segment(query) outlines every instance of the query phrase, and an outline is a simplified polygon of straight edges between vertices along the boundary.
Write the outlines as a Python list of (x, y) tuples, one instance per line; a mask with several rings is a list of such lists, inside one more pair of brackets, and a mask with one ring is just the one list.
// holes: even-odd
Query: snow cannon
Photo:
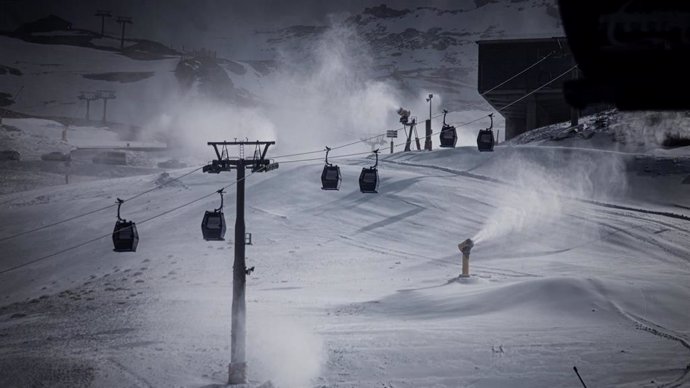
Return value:
[(470, 238), (465, 240), (457, 246), (462, 253), (462, 272), (458, 277), (469, 277), (469, 262), (470, 252), (474, 245), (474, 243)]

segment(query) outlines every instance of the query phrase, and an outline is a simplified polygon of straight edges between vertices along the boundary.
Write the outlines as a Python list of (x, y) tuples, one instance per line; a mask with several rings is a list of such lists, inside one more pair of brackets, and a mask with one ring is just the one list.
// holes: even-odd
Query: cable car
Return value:
[(445, 148), (455, 148), (457, 141), (457, 135), (456, 128), (446, 123), (445, 118), (446, 120), (446, 115), (448, 111), (444, 109), (443, 112), (444, 113), (443, 118), (443, 124), (442, 129), (440, 135), (440, 147)]
[(118, 203), (117, 220), (113, 231), (112, 238), (115, 252), (136, 252), (139, 240), (138, 232), (135, 223), (132, 221), (128, 221), (120, 217), (120, 211), (121, 205), (125, 202), (121, 199), (117, 198)]
[(226, 224), (223, 212), (223, 188), (217, 191), (220, 195), (221, 199), (221, 203), (219, 208), (212, 211), (205, 211), (205, 212), (201, 225), (202, 234), (205, 241), (223, 241), (226, 230)]
[(326, 147), (326, 151), (325, 164), (321, 176), (322, 190), (339, 190), (342, 178), (340, 171), (339, 166), (328, 163), (328, 153), (332, 150), (328, 147)]
[(377, 166), (378, 164), (378, 154), (379, 150), (378, 149), (372, 152), (376, 155), (376, 161), (374, 166), (368, 167), (364, 167), (361, 172), (359, 179), (360, 192), (364, 193), (377, 193), (379, 181)]
[(490, 127), (479, 131), (477, 138), (477, 142), (478, 150), (481, 152), (489, 151), (489, 152), (493, 151), (495, 140), (492, 128), (493, 128), (493, 112), (489, 116), (491, 120)]

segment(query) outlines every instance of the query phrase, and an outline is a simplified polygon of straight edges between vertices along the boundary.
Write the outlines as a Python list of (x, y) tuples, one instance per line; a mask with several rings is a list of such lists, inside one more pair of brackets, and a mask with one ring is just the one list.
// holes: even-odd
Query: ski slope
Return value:
[[(361, 168), (373, 162), (366, 159), (336, 159), (344, 175), (340, 192), (320, 191), (321, 162), (283, 163), (277, 171), (247, 177), (247, 231), (253, 234), (253, 245), (247, 247), (248, 266), (256, 266), (247, 283), (249, 375), (253, 382), (271, 381), (278, 387), (530, 387), (579, 386), (572, 367), (576, 365), (588, 386), (681, 386), (690, 384), (687, 367), (690, 360), (690, 186), (681, 183), (685, 175), (641, 175), (631, 168), (635, 155), (599, 150), (542, 146), (499, 146), (494, 153), (478, 153), (474, 147), (395, 154), (381, 158), (379, 194), (361, 194), (356, 183)], [(0, 386), (212, 386), (225, 383), (229, 359), (233, 233), (230, 227), (224, 242), (204, 242), (199, 227), (204, 210), (219, 206), (216, 194), (139, 225), (141, 239), (137, 253), (114, 253), (108, 235), (115, 221), (115, 207), (68, 223), (0, 243)], [(0, 238), (107, 205), (155, 187), (156, 175), (87, 182), (0, 196)], [(211, 193), (235, 179), (234, 174), (194, 174), (123, 205), (123, 217), (139, 222)], [(460, 280), (460, 241), (472, 237), (477, 242), (470, 259), (471, 278)], [(2, 271), (102, 235), (107, 237), (9, 272)], [(232, 227), (234, 216), (234, 187), (226, 195), (226, 218)], [(178, 177), (188, 169), (170, 173)]]

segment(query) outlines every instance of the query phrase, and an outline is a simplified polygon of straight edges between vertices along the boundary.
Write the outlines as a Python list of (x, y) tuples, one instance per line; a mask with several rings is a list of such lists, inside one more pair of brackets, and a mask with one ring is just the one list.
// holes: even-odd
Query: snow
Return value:
[[(57, 151), (65, 153), (79, 147), (110, 146), (126, 145), (126, 142), (120, 141), (117, 133), (110, 131), (108, 127), (74, 126), (66, 126), (53, 120), (35, 119), (3, 119), (3, 125), (14, 129), (0, 132), (0, 143), (4, 149), (13, 149), (19, 151), (23, 160), (40, 160), (41, 155), (50, 152)], [(63, 131), (67, 139), (63, 141)]]
[[(475, 38), (501, 38), (506, 30), (520, 36), (561, 31), (547, 4), (532, 0), (507, 4), (493, 2), (455, 14), (420, 8), (401, 18), (373, 21), (358, 33), (402, 33), (419, 18), (448, 32), (467, 33), (467, 41), (445, 51), (422, 48), (404, 56), (392, 56), (401, 48), (391, 44), (374, 47), (381, 82), (387, 82), (395, 68), (398, 86), (411, 94), (422, 135), (426, 93), (434, 92), (434, 107), (457, 107), (446, 120), (458, 126), (459, 148), (381, 155), (379, 194), (361, 194), (356, 183), (361, 169), (373, 160), (336, 157), (363, 149), (362, 144), (333, 152), (331, 161), (339, 164), (344, 177), (340, 191), (320, 191), (322, 161), (291, 163), (282, 157), (280, 169), (247, 178), (246, 225), (254, 240), (247, 248), (247, 265), (256, 269), (247, 279), (248, 376), (255, 383), (271, 380), (279, 388), (328, 387), (546, 387), (579, 385), (572, 367), (577, 366), (588, 386), (689, 386), (690, 316), (690, 148), (659, 149), (659, 134), (687, 131), (686, 116), (608, 115), (612, 126), (598, 129), (595, 117), (584, 118), (576, 131), (563, 124), (538, 129), (482, 154), (475, 149), (476, 130), (488, 126), (487, 119), (459, 126), (487, 114), (474, 86), (476, 59)], [(40, 161), (41, 154), (78, 148), (161, 147), (161, 142), (125, 140), (108, 126), (68, 126), (47, 119), (4, 119), (0, 139), (1, 148), (20, 151), (23, 161), (0, 161), (0, 386), (223, 386), (230, 357), (230, 316), (234, 235), (230, 227), (223, 242), (203, 241), (199, 228), (204, 211), (218, 207), (217, 190), (235, 180), (234, 174), (195, 174), (157, 189), (166, 176), (153, 159), (186, 158), (168, 151), (157, 154), (126, 152), (136, 166), (94, 166), (88, 153), (70, 163)], [(358, 63), (357, 48), (323, 58), (326, 71), (279, 82), (286, 70), (262, 76), (249, 61), (220, 63), (234, 84), (271, 105), (266, 111), (236, 112), (214, 104), (195, 110), (193, 105), (169, 104), (180, 97), (173, 71), (179, 59), (135, 60), (111, 51), (59, 45), (40, 45), (0, 36), (0, 58), (24, 74), (0, 76), (0, 89), (16, 97), (10, 109), (43, 116), (84, 117), (85, 103), (76, 99), (80, 92), (113, 88), (118, 98), (108, 104), (109, 118), (129, 124), (167, 128), (178, 122), (184, 131), (182, 144), (205, 152), (208, 135), (230, 138), (271, 134), (278, 144), (268, 154), (309, 151), (329, 140), (351, 141), (394, 117), (399, 96), (373, 80), (342, 89), (357, 74), (339, 74)], [(122, 206), (122, 217), (136, 221), (141, 239), (137, 253), (113, 253), (110, 238), (116, 216), (115, 200), (147, 192)], [(155, 73), (152, 77), (133, 82), (97, 81), (83, 76), (116, 72)], [(458, 278), (461, 268), (458, 242), (473, 238), (469, 278)], [(232, 186), (225, 197), (225, 220), (233, 226), (235, 194)], [(461, 75), (446, 83), (434, 71), (445, 66)], [(295, 43), (289, 39), (272, 44), (263, 43), (278, 51)], [(91, 118), (100, 118), (101, 101), (91, 104)], [(177, 178), (196, 167), (164, 171)], [(89, 212), (93, 213), (52, 227), (48, 225)], [(91, 42), (110, 46), (117, 41), (106, 38)], [(535, 8), (529, 21), (521, 8)]]
[[(169, 58), (157, 60), (137, 60), (128, 58), (115, 52), (81, 47), (62, 45), (49, 45), (30, 43), (17, 39), (0, 36), (0, 58), (3, 58), (3, 64), (17, 68), (22, 72), (21, 76), (0, 76), (0, 90), (15, 96), (14, 103), (8, 108), (24, 113), (44, 116), (77, 117), (84, 117), (86, 112), (86, 103), (76, 98), (83, 92), (93, 92), (97, 90), (114, 90), (117, 98), (108, 103), (108, 119), (129, 124), (146, 122), (166, 107), (167, 99), (160, 98), (177, 91), (177, 82), (174, 76), (174, 70), (179, 58)], [(83, 75), (106, 73), (154, 72), (153, 76), (136, 82), (122, 83), (87, 79)], [(91, 119), (100, 119), (102, 112), (102, 100), (91, 102)]]
[[(634, 210), (667, 211), (666, 196), (645, 194), (647, 185), (663, 185), (665, 194), (688, 206), (689, 185), (681, 185), (677, 176), (638, 176), (636, 171), (617, 169), (632, 157), (618, 153), (544, 146), (498, 146), (495, 153), (480, 153), (469, 147), (429, 152), (400, 153), (382, 157), (380, 194), (360, 194), (356, 181), (360, 169), (372, 161), (360, 159), (338, 160), (344, 175), (341, 192), (320, 191), (321, 162), (281, 165), (279, 170), (250, 176), (247, 181), (247, 232), (252, 232), (254, 245), (247, 247), (248, 265), (257, 267), (247, 281), (249, 378), (257, 383), (271, 379), (278, 387), (349, 387), (354, 386), (427, 387), (578, 386), (572, 367), (576, 364), (586, 383), (598, 386), (653, 386), (666, 383), (687, 384), (690, 238), (687, 220)], [(2, 243), (2, 270), (104, 234), (103, 240), (0, 275), (2, 306), (0, 313), (0, 363), (3, 367), (2, 385), (42, 378), (77, 386), (206, 386), (225, 382), (229, 357), (233, 235), (230, 229), (225, 242), (204, 242), (198, 226), (204, 210), (217, 207), (216, 195), (144, 224), (140, 221), (211, 192), (235, 178), (232, 174), (209, 175), (197, 173), (183, 179), (184, 185), (160, 188), (123, 206), (123, 216), (139, 222), (140, 244), (136, 254), (112, 253), (108, 234), (114, 224), (115, 208)], [(1, 196), (1, 211), (0, 238), (109, 204), (155, 186), (156, 175), (90, 182)], [(513, 226), (478, 241), (470, 256), (471, 279), (457, 280), (461, 262), (457, 243), (499, 222)], [(226, 220), (234, 219), (234, 193), (226, 195)], [(625, 183), (621, 190), (608, 190), (610, 181)], [(674, 207), (673, 214), (690, 216), (688, 210)], [(628, 206), (628, 211), (606, 205)]]

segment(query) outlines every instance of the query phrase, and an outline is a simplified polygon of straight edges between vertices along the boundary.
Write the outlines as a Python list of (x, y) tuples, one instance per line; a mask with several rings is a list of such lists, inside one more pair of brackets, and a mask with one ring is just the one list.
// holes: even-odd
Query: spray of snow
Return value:
[[(477, 244), (510, 235), (521, 236), (540, 233), (548, 230), (549, 225), (566, 217), (579, 214), (578, 208), (582, 204), (572, 199), (608, 200), (620, 196), (627, 188), (623, 162), (618, 158), (601, 155), (581, 155), (571, 158), (544, 150), (545, 155), (534, 155), (532, 160), (527, 156), (511, 156), (501, 167), (504, 175), (503, 179), (511, 183), (510, 187), (497, 184), (495, 193), (491, 193), (496, 198), (496, 206), (480, 230), (472, 239)], [(590, 229), (578, 231), (579, 236), (598, 232)]]
[(150, 124), (149, 128), (159, 133), (164, 132), (172, 148), (180, 148), (187, 154), (208, 156), (210, 150), (206, 143), (207, 141), (242, 140), (249, 138), (249, 140), (276, 140), (278, 136), (275, 126), (256, 109), (238, 107), (221, 102), (197, 96), (185, 96), (178, 99), (174, 105), (174, 109), (159, 116), (156, 121)]
[(488, 219), (482, 228), (472, 239), (478, 245), (486, 240), (498, 238), (510, 234), (521, 232), (541, 224), (549, 222), (563, 212), (562, 201), (555, 195), (548, 193), (556, 189), (552, 181), (542, 174), (544, 169), (540, 166), (527, 161), (513, 160), (512, 163), (520, 163), (522, 168), (518, 168), (515, 178), (517, 189), (500, 188), (497, 197), (498, 205)]
[[(373, 61), (368, 44), (353, 28), (335, 23), (307, 47), (278, 53), (280, 68), (261, 79), (261, 87), (254, 91), (259, 102), (251, 106), (243, 107), (201, 96), (193, 90), (185, 93), (181, 92), (172, 97), (171, 108), (147, 126), (153, 132), (165, 134), (173, 144), (183, 148), (190, 154), (196, 154), (204, 148), (207, 155), (206, 141), (215, 140), (249, 139), (276, 140), (275, 150), (281, 154), (322, 148), (326, 145), (335, 145), (382, 133), (388, 128), (397, 126), (398, 118), (396, 111), (400, 105), (398, 91), (387, 82), (376, 80), (373, 74)], [(346, 151), (353, 152), (365, 150), (367, 145), (361, 144)]]
[(690, 114), (687, 112), (656, 112), (640, 111), (638, 112), (617, 112), (617, 122), (611, 126), (614, 132), (614, 137), (620, 145), (619, 148), (624, 151), (643, 152), (658, 148), (663, 145), (670, 138), (690, 140)]
[(276, 387), (287, 388), (299, 388), (313, 386), (312, 380), (319, 376), (324, 358), (323, 344), (320, 337), (316, 336), (306, 329), (306, 324), (282, 317), (273, 315), (268, 316), (255, 313), (249, 325), (248, 340), (248, 362), (250, 366), (250, 375), (257, 375), (260, 381), (271, 380)]
[(335, 23), (316, 40), (303, 49), (285, 50), (278, 53), (282, 67), (268, 78), (262, 98), (270, 108), (265, 110), (265, 114), (288, 136), (283, 136), (279, 149), (291, 151), (320, 148), (382, 133), (388, 127), (397, 125), (396, 111), (399, 106), (399, 94), (391, 84), (374, 78), (372, 54), (364, 38), (360, 36), (354, 28)]

